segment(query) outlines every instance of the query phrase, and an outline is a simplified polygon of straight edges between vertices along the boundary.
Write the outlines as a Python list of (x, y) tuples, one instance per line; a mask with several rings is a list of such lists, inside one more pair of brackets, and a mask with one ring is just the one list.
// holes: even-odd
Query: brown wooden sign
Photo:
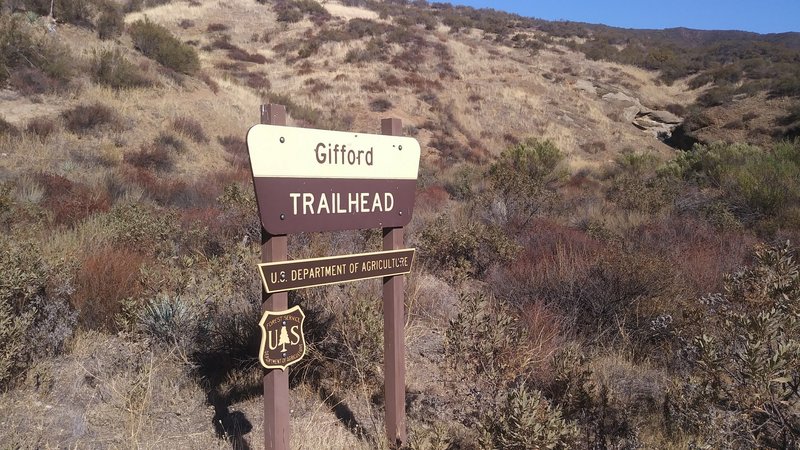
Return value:
[(415, 138), (354, 133), (258, 124), (249, 130), (247, 139), (260, 218), (265, 229), (272, 234), (362, 229), (367, 228), (400, 227), (408, 224), (412, 216), (421, 148)]
[[(247, 139), (260, 218), (262, 223), (261, 260), (268, 265), (288, 260), (288, 233), (371, 228), (383, 228), (383, 252), (330, 258), (327, 262), (313, 262), (296, 270), (294, 282), (314, 281), (314, 285), (361, 279), (352, 277), (372, 274), (363, 278), (383, 277), (385, 430), (389, 448), (401, 448), (407, 441), (405, 403), (404, 273), (409, 272), (414, 256), (413, 249), (405, 249), (403, 228), (411, 219), (420, 154), (419, 145), (415, 139), (401, 137), (402, 123), (398, 118), (381, 119), (382, 136), (286, 127), (285, 106), (270, 104), (261, 106), (261, 124), (250, 129)], [(301, 359), (305, 352), (302, 327), (304, 316), (299, 307), (289, 308), (287, 290), (272, 292), (266, 281), (271, 272), (262, 270), (262, 340), (259, 358), (267, 370), (264, 375), (264, 448), (270, 450), (289, 450), (289, 383), (287, 367)], [(292, 280), (292, 273), (287, 271), (282, 282), (279, 270), (275, 289), (297, 289), (285, 285)], [(335, 258), (358, 258), (339, 262), (347, 267), (336, 266)], [(295, 268), (289, 262), (282, 270)], [(351, 262), (362, 266), (350, 269)]]
[(306, 352), (306, 346), (303, 329), (305, 315), (298, 305), (284, 311), (265, 311), (259, 323), (262, 333), (259, 357), (262, 366), (268, 369), (278, 369), (285, 370), (288, 366), (301, 360)]
[(366, 253), (280, 262), (264, 263), (258, 265), (264, 287), (270, 293), (383, 277), (389, 276), (404, 275), (410, 273), (416, 249), (403, 249), (399, 250)]

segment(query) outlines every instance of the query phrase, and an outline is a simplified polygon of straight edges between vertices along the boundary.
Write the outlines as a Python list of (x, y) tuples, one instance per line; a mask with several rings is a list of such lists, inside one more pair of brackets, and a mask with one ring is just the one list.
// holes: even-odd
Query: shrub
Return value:
[(539, 391), (527, 389), (522, 383), (507, 390), (495, 408), (485, 408), (482, 417), (482, 444), (489, 448), (498, 448), (512, 450), (545, 449), (568, 449), (577, 444), (578, 428), (574, 423), (564, 419), (560, 408), (544, 399)]
[(174, 166), (174, 155), (164, 146), (153, 144), (145, 144), (138, 151), (126, 153), (123, 159), (126, 162), (137, 168), (166, 172), (171, 170)]
[(119, 125), (119, 118), (116, 112), (110, 107), (101, 103), (97, 102), (89, 105), (84, 104), (76, 106), (71, 109), (64, 111), (61, 115), (65, 122), (66, 128), (70, 131), (77, 134), (84, 134), (94, 129), (103, 125)]
[(237, 136), (229, 135), (230, 136), (218, 137), (218, 141), (223, 147), (227, 154), (226, 159), (235, 167), (245, 169), (250, 168), (250, 161), (247, 146), (245, 141)]
[(186, 149), (186, 145), (181, 139), (174, 135), (168, 132), (162, 131), (154, 140), (153, 145), (159, 147), (163, 148), (174, 153), (183, 153)]
[(99, 38), (103, 40), (112, 39), (121, 35), (124, 28), (124, 15), (120, 6), (119, 6), (110, 2), (103, 5), (103, 10), (97, 20), (96, 27)]
[(24, 340), (27, 329), (30, 327), (32, 320), (32, 314), (29, 312), (25, 314), (15, 314), (10, 304), (4, 301), (0, 301), (0, 385), (6, 385), (7, 381), (21, 369), (20, 365), (19, 356), (24, 350), (28, 343)]
[(692, 151), (680, 154), (672, 164), (671, 169), (677, 175), (704, 185), (716, 186), (724, 188), (728, 200), (739, 217), (751, 222), (760, 217), (779, 217), (788, 205), (796, 205), (800, 197), (800, 141), (776, 144), (771, 151), (764, 151), (757, 147), (741, 144), (729, 144), (697, 145)]
[(0, 19), (0, 66), (5, 69), (0, 71), (0, 82), (6, 81), (14, 72), (21, 70), (17, 77), (16, 83), (24, 88), (26, 78), (38, 83), (28, 88), (37, 92), (43, 88), (58, 89), (65, 87), (74, 73), (75, 61), (67, 48), (54, 40), (36, 33), (34, 26), (25, 22), (22, 15), (1, 14)]
[(45, 116), (41, 116), (29, 120), (25, 127), (26, 132), (33, 134), (41, 138), (46, 138), (55, 132), (58, 127), (58, 123), (54, 119)]
[(212, 92), (212, 93), (216, 94), (218, 93), (220, 88), (218, 83), (206, 73), (200, 73), (199, 77), (209, 88)]
[(248, 73), (245, 80), (245, 84), (249, 87), (253, 89), (263, 91), (271, 89), (271, 84), (268, 78), (264, 74), (260, 73)]
[(193, 141), (197, 143), (208, 143), (209, 139), (206, 135), (200, 122), (189, 117), (177, 117), (172, 122), (172, 129), (191, 139)]
[(685, 330), (696, 334), (682, 356), (691, 369), (690, 377), (678, 392), (672, 406), (679, 420), (701, 433), (705, 444), (720, 448), (746, 447), (751, 448), (795, 448), (800, 442), (800, 395), (797, 388), (800, 377), (800, 313), (797, 306), (800, 295), (800, 271), (788, 243), (779, 247), (759, 247), (755, 253), (755, 262), (751, 267), (731, 275), (726, 280), (724, 293), (706, 296), (699, 301), (696, 328)]
[(180, 236), (174, 212), (160, 208), (148, 207), (144, 205), (128, 203), (119, 203), (112, 208), (108, 218), (110, 227), (119, 246), (129, 249), (134, 252), (139, 251), (145, 252), (149, 255), (169, 254), (174, 251), (174, 240)]
[(460, 309), (457, 316), (451, 320), (446, 332), (445, 353), (451, 366), (473, 380), (476, 376), (490, 385), (497, 385), (518, 378), (526, 378), (530, 376), (531, 364), (535, 356), (526, 344), (528, 340), (528, 330), (507, 302), (481, 293), (462, 294), (459, 299)]
[(697, 103), (705, 107), (710, 107), (719, 106), (730, 102), (734, 95), (734, 89), (727, 86), (720, 87), (715, 87), (705, 92), (697, 98)]
[(292, 23), (300, 21), (305, 15), (309, 15), (312, 20), (316, 23), (320, 23), (328, 20), (331, 16), (329, 12), (316, 0), (279, 0), (274, 7), (277, 14), (277, 20), (281, 22), (288, 22)]
[(130, 249), (123, 250), (111, 247), (103, 247), (88, 254), (81, 263), (75, 277), (76, 290), (71, 299), (72, 306), (78, 311), (78, 317), (80, 325), (87, 329), (110, 331), (116, 331), (115, 316), (122, 311), (123, 300), (134, 299), (139, 295), (141, 287), (138, 282), (140, 269), (145, 261), (144, 256)]
[(252, 189), (243, 189), (241, 185), (237, 184), (229, 184), (224, 187), (222, 195), (217, 198), (217, 202), (222, 213), (220, 219), (222, 227), (221, 234), (229, 241), (241, 241), (245, 236), (252, 242), (259, 242), (260, 236), (260, 224), (256, 214), (257, 208), (254, 193)]
[(198, 56), (194, 48), (182, 43), (170, 33), (168, 29), (145, 18), (145, 20), (138, 20), (129, 26), (129, 31), (135, 47), (146, 56), (169, 68), (181, 73), (192, 75), (199, 69), (200, 65)]
[(4, 119), (0, 116), (0, 136), (19, 136), (19, 129), (14, 125)]
[(477, 192), (476, 187), (483, 176), (483, 171), (479, 170), (474, 164), (465, 163), (460, 166), (453, 174), (451, 179), (445, 181), (444, 187), (449, 195), (454, 198), (462, 201), (474, 198)]
[(72, 181), (60, 175), (45, 173), (39, 173), (34, 176), (35, 181), (44, 189), (44, 198), (41, 204), (50, 210), (53, 216), (53, 222), (58, 225), (72, 225), (85, 218), (99, 212), (107, 211), (110, 207), (110, 200), (107, 193), (95, 190), (84, 184)]
[(372, 62), (387, 61), (389, 57), (389, 52), (386, 51), (386, 44), (381, 38), (371, 38), (363, 48), (355, 48), (351, 49), (346, 53), (344, 62), (349, 63), (355, 63)]
[(424, 228), (420, 235), (421, 258), (430, 263), (441, 273), (452, 280), (462, 280), (467, 277), (481, 277), (494, 264), (501, 264), (510, 260), (518, 250), (516, 244), (498, 228), (475, 221), (456, 222), (443, 215), (438, 217)]
[(56, 0), (55, 12), (61, 20), (80, 26), (92, 28), (92, 21), (95, 11), (94, 3), (90, 0)]
[(388, 31), (389, 26), (369, 19), (359, 18), (353, 18), (348, 21), (346, 29), (348, 33), (359, 39), (368, 36), (374, 37), (379, 36)]
[[(263, 374), (257, 359), (261, 335), (258, 324), (260, 313), (261, 284), (249, 276), (248, 265), (256, 261), (252, 252), (244, 246), (238, 246), (229, 259), (221, 264), (217, 269), (229, 283), (225, 292), (209, 305), (204, 315), (200, 318), (194, 344), (197, 351), (190, 355), (197, 375), (205, 387), (210, 390), (219, 389), (225, 381), (232, 381), (233, 375), (253, 381), (250, 389), (260, 386)], [(221, 388), (216, 393), (224, 397), (234, 397), (244, 395), (246, 390), (223, 393)], [(254, 377), (240, 377), (248, 373), (255, 375)]]
[(259, 64), (264, 64), (268, 61), (266, 57), (258, 53), (250, 53), (238, 47), (233, 46), (235, 47), (228, 50), (228, 57), (234, 60), (249, 62)]
[(517, 225), (525, 225), (549, 202), (552, 194), (552, 184), (562, 177), (556, 170), (563, 157), (559, 149), (550, 141), (541, 141), (534, 139), (529, 139), (504, 151), (495, 163), (490, 166), (488, 173), (488, 177), (492, 187), (492, 191), (503, 204), (507, 212), (507, 221)]
[[(301, 105), (293, 101), (289, 96), (270, 91), (264, 94), (266, 103), (272, 103), (285, 105), (288, 113), (291, 117), (298, 121), (305, 126), (311, 126), (324, 129), (325, 128), (323, 121), (324, 119), (322, 111), (312, 106)], [(337, 127), (328, 127), (332, 129)]]
[(371, 111), (376, 112), (385, 112), (392, 108), (392, 103), (387, 99), (383, 98), (379, 98), (370, 102), (369, 106)]
[(0, 386), (11, 386), (13, 379), (27, 368), (36, 359), (54, 355), (62, 351), (66, 341), (71, 337), (75, 321), (75, 314), (66, 306), (65, 299), (71, 292), (72, 287), (67, 279), (65, 267), (55, 266), (42, 258), (42, 250), (35, 244), (6, 235), (0, 236), (0, 271), (3, 275), (0, 285)]
[(227, 31), (229, 28), (227, 25), (219, 23), (211, 23), (207, 26), (206, 31), (210, 33)]
[(125, 57), (119, 49), (106, 49), (95, 52), (91, 68), (91, 74), (94, 82), (106, 85), (115, 89), (122, 89), (142, 87), (147, 87), (153, 85), (154, 81), (145, 74), (140, 67), (132, 63)]
[(606, 197), (624, 210), (644, 212), (654, 214), (670, 206), (677, 195), (680, 184), (666, 177), (659, 177), (655, 176), (647, 178), (625, 172), (614, 177)]
[(42, 94), (48, 92), (56, 91), (58, 85), (56, 81), (37, 68), (33, 67), (24, 67), (16, 70), (12, 73), (9, 79), (9, 84), (24, 95)]

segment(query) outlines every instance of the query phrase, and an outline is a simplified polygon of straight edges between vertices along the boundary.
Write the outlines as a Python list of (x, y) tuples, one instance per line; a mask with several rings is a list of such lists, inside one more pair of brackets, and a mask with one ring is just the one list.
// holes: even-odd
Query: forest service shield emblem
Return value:
[(303, 327), (305, 316), (299, 305), (284, 311), (265, 311), (259, 323), (262, 333), (259, 357), (262, 366), (268, 369), (278, 369), (285, 370), (288, 366), (297, 362), (303, 358), (306, 352)]

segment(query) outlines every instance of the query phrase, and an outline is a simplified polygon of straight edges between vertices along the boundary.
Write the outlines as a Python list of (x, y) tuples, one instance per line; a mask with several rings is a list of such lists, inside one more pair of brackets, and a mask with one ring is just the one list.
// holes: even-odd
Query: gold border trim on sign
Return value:
[[(329, 257), (311, 258), (265, 263), (259, 263), (258, 267), (264, 289), (270, 294), (282, 292), (286, 292), (297, 289), (304, 289), (357, 281), (381, 278), (391, 276), (408, 275), (412, 270), (413, 264), (416, 257), (416, 248), (405, 248), (403, 249), (393, 250), (333, 256)], [(299, 263), (311, 261), (321, 261), (346, 258), (355, 258), (376, 255), (390, 255), (410, 251), (412, 252), (412, 260), (407, 271), (399, 272), (389, 275), (380, 275), (361, 277), (345, 280), (322, 283), (294, 288), (271, 291), (268, 286), (264, 272), (264, 267), (276, 266), (291, 263)]]

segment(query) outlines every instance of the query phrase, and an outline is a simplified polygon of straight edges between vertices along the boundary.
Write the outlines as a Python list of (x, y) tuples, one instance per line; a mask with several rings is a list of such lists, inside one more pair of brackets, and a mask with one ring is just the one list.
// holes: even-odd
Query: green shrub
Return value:
[(97, 20), (96, 27), (99, 38), (103, 40), (112, 39), (121, 35), (124, 28), (124, 15), (120, 6), (109, 2), (108, 4), (104, 5), (101, 13)]
[(517, 225), (525, 225), (551, 200), (553, 191), (554, 183), (561, 178), (561, 174), (556, 170), (563, 157), (559, 149), (550, 141), (541, 141), (534, 139), (529, 139), (504, 151), (495, 163), (489, 168), (488, 176), (492, 189), (492, 194), (502, 201), (506, 211), (507, 221)]
[(652, 214), (660, 211), (669, 205), (677, 195), (680, 185), (674, 178), (663, 174), (656, 175), (656, 169), (659, 162), (657, 157), (651, 153), (642, 153), (631, 151), (625, 151), (616, 158), (610, 187), (607, 193), (608, 198), (625, 210), (646, 212)]
[(128, 30), (135, 47), (146, 56), (169, 68), (181, 73), (192, 75), (199, 69), (200, 65), (198, 56), (194, 48), (179, 41), (168, 29), (145, 18), (144, 20), (138, 20), (130, 25)]
[(729, 202), (740, 217), (749, 221), (764, 217), (778, 217), (791, 205), (796, 205), (800, 200), (800, 141), (778, 143), (769, 151), (745, 144), (728, 144), (696, 145), (691, 152), (683, 152), (670, 164), (669, 169), (672, 173), (705, 186), (722, 188)]
[(327, 21), (331, 16), (329, 12), (317, 0), (279, 0), (274, 7), (277, 14), (277, 20), (281, 22), (286, 22), (293, 23), (302, 20), (304, 16), (308, 15), (316, 23)]
[(460, 309), (457, 316), (451, 320), (446, 332), (445, 354), (451, 366), (471, 379), (478, 378), (489, 383), (496, 385), (510, 379), (530, 377), (530, 360), (526, 351), (528, 331), (507, 302), (479, 293), (469, 295), (462, 293), (459, 299)]
[(442, 215), (427, 225), (422, 231), (420, 235), (421, 258), (428, 263), (444, 276), (452, 280), (462, 280), (468, 277), (482, 277), (493, 264), (502, 264), (512, 259), (518, 250), (517, 246), (510, 237), (506, 235), (498, 227), (471, 220), (465, 222), (452, 220), (447, 215)]
[(121, 246), (140, 250), (154, 255), (171, 254), (174, 250), (174, 240), (180, 235), (175, 212), (158, 208), (149, 207), (143, 204), (125, 203), (118, 203), (110, 212), (108, 219), (110, 226), (117, 241)]
[(448, 194), (453, 198), (459, 200), (468, 200), (474, 198), (477, 192), (476, 186), (483, 177), (482, 171), (472, 164), (464, 163), (452, 174), (452, 179), (446, 180), (444, 186)]
[(32, 321), (32, 315), (30, 311), (21, 315), (14, 312), (10, 304), (4, 301), (0, 301), (0, 385), (5, 386), (9, 379), (21, 369), (20, 365), (19, 356), (24, 350), (27, 344), (24, 339), (27, 330), (30, 326)]
[(16, 71), (27, 70), (28, 75), (18, 74), (17, 84), (25, 88), (25, 77), (30, 78), (31, 74), (35, 73), (44, 75), (44, 82), (41, 76), (31, 81), (45, 88), (38, 88), (34, 85), (29, 88), (35, 92), (64, 88), (75, 73), (75, 60), (67, 48), (48, 36), (40, 33), (36, 26), (25, 21), (22, 16), (3, 14), (0, 17), (0, 82), (7, 81)]
[(91, 67), (91, 73), (93, 80), (97, 83), (109, 86), (115, 89), (124, 89), (153, 86), (154, 82), (151, 78), (144, 74), (140, 68), (128, 60), (119, 49), (104, 49), (95, 52)]
[(0, 239), (0, 293), (0, 386), (10, 386), (13, 378), (26, 370), (33, 361), (57, 354), (63, 350), (65, 343), (72, 335), (75, 323), (75, 312), (68, 307), (65, 299), (73, 292), (65, 267), (57, 267), (43, 259), (41, 249), (36, 244), (5, 234)]
[(509, 450), (553, 449), (572, 449), (578, 442), (579, 431), (575, 423), (564, 419), (560, 408), (544, 399), (539, 391), (528, 389), (523, 383), (507, 390), (504, 396), (494, 408), (484, 408), (482, 420), (482, 442), (485, 447)]
[(778, 97), (783, 96), (800, 97), (800, 73), (793, 74), (788, 74), (781, 77), (776, 81), (774, 83), (770, 95)]
[(239, 184), (229, 184), (223, 188), (223, 193), (216, 199), (222, 214), (220, 219), (224, 225), (222, 232), (225, 238), (231, 241), (240, 241), (247, 236), (251, 242), (259, 242), (261, 226), (257, 216), (257, 207), (254, 192), (252, 188), (244, 188)]
[(332, 126), (325, 126), (330, 124), (325, 118), (322, 111), (312, 106), (308, 106), (296, 103), (288, 95), (276, 93), (272, 91), (269, 91), (264, 94), (265, 99), (265, 103), (271, 103), (280, 104), (286, 106), (287, 113), (293, 118), (303, 124), (303, 126), (309, 126), (324, 129), (335, 129), (338, 127)]
[(635, 176), (628, 173), (623, 173), (614, 177), (607, 194), (607, 198), (623, 209), (630, 211), (636, 211), (654, 214), (670, 206), (677, 195), (680, 185), (668, 177), (651, 177), (647, 178)]
[(688, 332), (695, 333), (682, 357), (691, 370), (690, 376), (675, 395), (674, 408), (678, 419), (698, 432), (707, 445), (718, 448), (796, 448), (800, 441), (800, 302), (800, 268), (794, 258), (792, 248), (787, 244), (780, 247), (761, 247), (757, 249), (753, 266), (726, 278), (724, 293), (710, 295), (700, 300), (696, 321)]

